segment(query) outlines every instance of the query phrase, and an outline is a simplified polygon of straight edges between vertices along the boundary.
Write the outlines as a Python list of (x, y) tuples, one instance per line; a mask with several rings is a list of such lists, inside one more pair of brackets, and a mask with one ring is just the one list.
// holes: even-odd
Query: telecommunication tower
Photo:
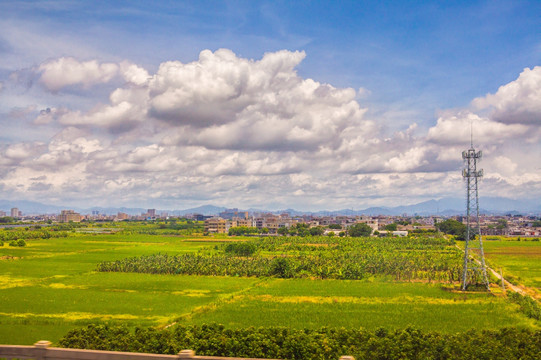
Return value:
[[(467, 184), (466, 234), (462, 289), (464, 291), (471, 285), (477, 284), (485, 286), (489, 291), (489, 284), (486, 270), (482, 240), (480, 228), (479, 209), (478, 181), (483, 175), (483, 169), (477, 170), (477, 163), (482, 159), (482, 151), (476, 151), (473, 146), (473, 137), (472, 135), (471, 148), (461, 153), (466, 166), (462, 174)], [(476, 260), (472, 257), (476, 254)]]

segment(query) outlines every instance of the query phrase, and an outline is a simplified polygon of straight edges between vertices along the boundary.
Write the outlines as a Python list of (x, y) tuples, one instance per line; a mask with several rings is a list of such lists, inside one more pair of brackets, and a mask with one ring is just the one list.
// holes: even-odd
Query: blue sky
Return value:
[[(463, 184), (458, 176), (464, 126), (472, 121), (487, 156), (486, 194), (518, 197), (541, 196), (540, 151), (540, 95), (541, 9), (540, 1), (271, 1), (112, 2), (98, 1), (1, 1), (0, 8), (0, 123), (4, 130), (0, 135), (0, 197), (79, 205), (83, 203), (181, 208), (206, 203), (242, 207), (257, 206), (314, 209), (358, 208), (370, 205), (400, 205), (443, 196), (461, 196)], [(221, 96), (231, 90), (237, 98)], [(206, 49), (214, 56), (199, 56)], [(239, 81), (257, 85), (245, 87)]]

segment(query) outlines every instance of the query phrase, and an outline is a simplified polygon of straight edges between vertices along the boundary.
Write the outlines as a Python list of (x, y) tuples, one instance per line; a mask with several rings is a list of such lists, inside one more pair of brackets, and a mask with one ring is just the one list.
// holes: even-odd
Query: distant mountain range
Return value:
[[(287, 213), (293, 216), (311, 215), (322, 216), (351, 215), (419, 215), (423, 216), (430, 215), (439, 215), (444, 216), (459, 215), (465, 213), (465, 200), (458, 198), (445, 198), (437, 200), (431, 200), (412, 205), (391, 207), (374, 207), (358, 210), (346, 209), (327, 211), (308, 212), (291, 209), (280, 210), (248, 209), (238, 211), (247, 211), (251, 213), (264, 213), (268, 212), (278, 214)], [(135, 215), (146, 213), (147, 208), (105, 207), (77, 208), (44, 204), (37, 202), (23, 200), (17, 201), (0, 200), (0, 209), (9, 213), (11, 208), (16, 207), (26, 215), (39, 214), (56, 214), (65, 209), (72, 209), (83, 214), (90, 214), (94, 211), (99, 211), (100, 214), (116, 214), (120, 212)], [(518, 200), (496, 197), (481, 197), (480, 202), (480, 212), (484, 214), (541, 214), (541, 201)], [(226, 210), (226, 208), (209, 205), (204, 205), (198, 207), (181, 210), (156, 210), (157, 214), (165, 212), (170, 215), (179, 216), (196, 213), (206, 215), (216, 215)]]

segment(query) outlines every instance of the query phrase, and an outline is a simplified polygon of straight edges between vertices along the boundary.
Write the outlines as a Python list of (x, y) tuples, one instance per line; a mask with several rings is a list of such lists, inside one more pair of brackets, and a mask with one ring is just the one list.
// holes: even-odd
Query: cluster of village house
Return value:
[[(205, 231), (209, 233), (228, 233), (230, 228), (239, 227), (247, 227), (268, 230), (268, 234), (277, 234), (280, 228), (288, 228), (300, 223), (306, 224), (310, 227), (324, 227), (326, 234), (333, 233), (337, 235), (357, 223), (365, 223), (375, 231), (384, 232), (386, 226), (395, 223), (409, 224), (405, 225), (397, 225), (397, 229), (391, 233), (398, 236), (406, 236), (411, 231), (420, 229), (429, 230), (435, 230), (434, 224), (452, 218), (465, 223), (465, 217), (459, 216), (448, 217), (436, 216), (387, 216), (383, 215), (375, 216), (317, 216), (311, 215), (295, 216), (285, 213), (278, 215), (270, 213), (251, 213), (240, 211), (236, 209), (229, 209), (215, 216), (207, 216), (199, 214), (190, 214), (183, 217), (205, 222)], [(540, 216), (505, 215), (482, 215), (480, 219), (482, 235), (499, 235), (533, 237), (541, 236), (541, 227), (536, 227), (541, 220)], [(0, 210), (0, 217), (10, 214), (15, 218), (28, 221), (38, 221), (51, 220), (59, 222), (79, 222), (84, 220), (107, 221), (168, 219), (173, 218), (165, 213), (159, 213), (154, 209), (150, 209), (139, 215), (131, 215), (120, 212), (116, 215), (105, 215), (95, 211), (90, 214), (82, 215), (72, 210), (62, 210), (60, 214), (49, 215), (25, 216), (16, 208), (12, 208), (9, 214)], [(333, 224), (341, 225), (339, 230), (334, 226), (328, 227)]]
[[(212, 233), (228, 233), (230, 228), (239, 227), (253, 227), (261, 230), (265, 228), (269, 234), (277, 234), (279, 228), (288, 228), (299, 223), (306, 224), (310, 227), (325, 226), (325, 234), (333, 233), (337, 235), (357, 223), (364, 223), (371, 227), (374, 232), (387, 232), (386, 227), (391, 224), (399, 223), (396, 230), (390, 231), (391, 234), (398, 236), (407, 236), (409, 231), (418, 230), (435, 230), (434, 224), (447, 219), (439, 216), (410, 216), (406, 215), (400, 216), (330, 216), (291, 216), (287, 213), (278, 215), (269, 213), (251, 215), (247, 212), (241, 212), (233, 209), (225, 211), (214, 217), (204, 217), (200, 215), (200, 220), (205, 220), (205, 231)], [(540, 218), (533, 216), (488, 216), (482, 215), (480, 219), (482, 235), (494, 235), (537, 236), (541, 236), (541, 227), (533, 227)], [(465, 223), (466, 219), (460, 216), (454, 216), (455, 219)], [(328, 228), (333, 224), (339, 224), (341, 229)]]

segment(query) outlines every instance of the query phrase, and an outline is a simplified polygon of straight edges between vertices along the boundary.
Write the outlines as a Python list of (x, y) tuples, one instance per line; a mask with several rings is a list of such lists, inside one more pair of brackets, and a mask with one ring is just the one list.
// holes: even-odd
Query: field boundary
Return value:
[(164, 326), (159, 328), (168, 328), (173, 326), (184, 320), (189, 320), (195, 315), (218, 309), (221, 305), (226, 304), (237, 301), (246, 293), (254, 289), (267, 284), (270, 278), (261, 278), (250, 286), (244, 288), (236, 292), (232, 292), (227, 294), (221, 295), (214, 301), (205, 305), (199, 306), (194, 308), (189, 312), (181, 315), (177, 317), (175, 321)]

